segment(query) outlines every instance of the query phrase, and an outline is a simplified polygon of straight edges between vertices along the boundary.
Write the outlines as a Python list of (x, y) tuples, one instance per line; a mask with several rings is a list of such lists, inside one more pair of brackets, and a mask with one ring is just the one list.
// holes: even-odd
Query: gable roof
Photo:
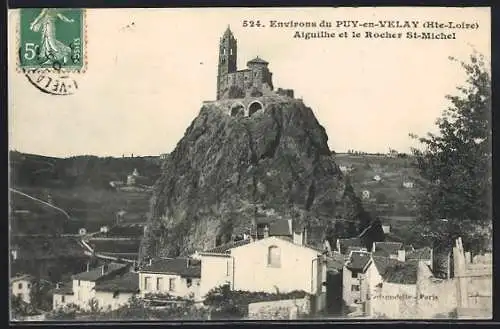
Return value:
[(123, 275), (117, 277), (110, 280), (103, 281), (96, 284), (95, 289), (96, 291), (115, 292), (129, 292), (133, 293), (139, 291), (139, 274), (132, 272), (128, 272)]
[(403, 247), (403, 243), (399, 242), (374, 242), (375, 246), (374, 255), (378, 256), (382, 256), (397, 255), (398, 251), (402, 249)]
[(414, 259), (419, 260), (430, 260), (432, 257), (432, 249), (429, 247), (423, 247), (425, 248), (415, 249), (417, 250), (408, 251), (406, 255), (406, 259), (410, 260)]
[(13, 283), (19, 281), (31, 281), (35, 280), (35, 277), (29, 274), (23, 274), (15, 276), (10, 279), (11, 283)]
[(369, 263), (371, 261), (371, 257), (370, 253), (364, 252), (352, 252), (352, 253), (349, 260), (346, 265), (347, 268), (351, 270), (359, 271), (363, 271)]
[(233, 241), (216, 247), (202, 252), (203, 253), (224, 254), (229, 254), (231, 249), (251, 243), (251, 239), (244, 239), (246, 240)]
[(344, 238), (338, 239), (338, 243), (340, 247), (340, 253), (345, 254), (347, 253), (349, 247), (363, 247), (363, 245), (361, 239), (362, 238), (355, 237), (353, 238)]
[(201, 278), (201, 265), (200, 261), (188, 258), (174, 258), (172, 259), (164, 259), (153, 261), (151, 265), (147, 265), (140, 270), (140, 272), (159, 273), (180, 275), (182, 277), (188, 277)]
[(111, 263), (106, 265), (104, 273), (103, 272), (103, 265), (88, 271), (79, 273), (72, 276), (72, 280), (92, 281), (96, 281), (116, 272), (120, 270), (123, 270), (130, 265), (124, 264), (115, 263)]

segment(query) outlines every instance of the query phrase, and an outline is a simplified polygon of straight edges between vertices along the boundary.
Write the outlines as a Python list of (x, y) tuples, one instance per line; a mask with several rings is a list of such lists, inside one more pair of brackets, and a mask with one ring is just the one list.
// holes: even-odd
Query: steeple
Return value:
[(233, 34), (230, 28), (230, 25), (228, 24), (226, 31), (225, 31), (223, 36), (226, 37), (233, 37)]
[(228, 26), (226, 30), (221, 38), (219, 46), (219, 61), (218, 66), (217, 89), (217, 99), (221, 99), (222, 95), (227, 88), (227, 75), (230, 73), (236, 72), (237, 68), (237, 42), (228, 24)]

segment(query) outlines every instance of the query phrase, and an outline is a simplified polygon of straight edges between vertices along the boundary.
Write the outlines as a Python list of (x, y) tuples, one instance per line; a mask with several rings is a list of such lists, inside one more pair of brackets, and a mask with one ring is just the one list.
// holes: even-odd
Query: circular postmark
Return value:
[[(39, 90), (44, 93), (52, 95), (58, 95), (62, 96), (74, 94), (78, 89), (78, 84), (71, 73), (72, 72), (64, 70), (64, 64), (57, 60), (52, 60), (52, 67), (22, 68), (22, 71), (30, 83)], [(21, 54), (21, 49), (18, 53)]]
[(32, 85), (42, 92), (53, 95), (73, 95), (78, 89), (78, 84), (74, 77), (84, 70), (86, 61), (85, 53), (86, 37), (85, 10), (76, 8), (21, 8), (17, 34), (19, 47), (18, 66)]

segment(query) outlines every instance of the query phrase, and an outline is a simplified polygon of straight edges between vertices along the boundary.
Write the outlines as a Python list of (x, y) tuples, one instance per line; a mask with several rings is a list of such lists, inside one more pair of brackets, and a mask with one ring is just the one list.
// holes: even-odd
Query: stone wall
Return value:
[(253, 320), (281, 320), (296, 319), (298, 316), (310, 314), (310, 301), (308, 296), (301, 299), (291, 299), (263, 302), (251, 303), (248, 307), (248, 319)]
[(458, 238), (453, 249), (454, 265), (454, 273), (457, 284), (457, 312), (458, 318), (464, 318), (468, 319), (473, 318), (492, 318), (492, 294), (493, 290), (492, 283), (492, 254), (488, 254), (475, 256), (472, 260), (469, 252), (464, 252), (461, 238)]

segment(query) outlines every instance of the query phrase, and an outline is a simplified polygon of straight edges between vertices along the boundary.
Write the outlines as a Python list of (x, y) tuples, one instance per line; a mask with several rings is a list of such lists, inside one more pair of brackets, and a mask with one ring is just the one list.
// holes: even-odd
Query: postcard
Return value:
[(117, 9), (55, 8), (10, 9), (8, 13), (9, 99), (9, 224), (10, 312), (12, 321), (202, 321), (383, 319), (387, 320), (492, 319), (491, 42), (490, 8), (389, 7), (329, 8), (121, 8)]

